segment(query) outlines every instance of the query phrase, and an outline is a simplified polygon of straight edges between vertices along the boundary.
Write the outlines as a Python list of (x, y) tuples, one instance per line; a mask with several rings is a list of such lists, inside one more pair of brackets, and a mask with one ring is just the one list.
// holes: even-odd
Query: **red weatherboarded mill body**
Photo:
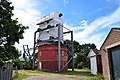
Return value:
[[(48, 44), (40, 45), (38, 48), (38, 55), (39, 69), (45, 71), (58, 71), (58, 45), (54, 43), (52, 43)], [(60, 48), (61, 52), (60, 56), (61, 54), (61, 60), (60, 58), (61, 64), (60, 68), (62, 69), (65, 65), (67, 63), (68, 57), (67, 52), (67, 48), (65, 46), (61, 45), (61, 50)], [(67, 71), (67, 65), (63, 70), (63, 71)]]

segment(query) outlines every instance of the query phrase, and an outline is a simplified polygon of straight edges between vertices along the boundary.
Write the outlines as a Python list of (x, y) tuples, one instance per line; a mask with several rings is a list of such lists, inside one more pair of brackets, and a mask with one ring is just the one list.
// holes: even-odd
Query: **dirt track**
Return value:
[(85, 80), (89, 77), (88, 76), (78, 75), (71, 75), (57, 74), (52, 73), (48, 74), (29, 74), (29, 77), (25, 79), (22, 80)]

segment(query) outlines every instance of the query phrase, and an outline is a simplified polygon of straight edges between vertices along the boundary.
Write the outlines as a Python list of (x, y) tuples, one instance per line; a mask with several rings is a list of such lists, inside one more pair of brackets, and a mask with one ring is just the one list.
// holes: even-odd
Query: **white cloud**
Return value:
[(67, 0), (63, 0), (64, 4), (65, 7), (66, 5), (67, 4), (70, 2)]
[[(63, 28), (63, 32), (68, 32), (66, 31), (72, 30), (74, 33), (75, 35), (77, 31), (78, 32), (81, 30), (87, 29), (86, 28), (88, 25), (88, 21), (84, 20), (82, 20), (81, 22), (80, 20), (80, 25), (78, 26), (73, 26), (69, 25), (66, 23), (63, 24), (63, 25), (65, 28)], [(71, 39), (71, 34), (68, 34), (64, 36), (64, 39)], [(67, 30), (68, 28), (70, 30)], [(66, 27), (67, 29), (65, 29)]]
[(24, 25), (29, 27), (29, 29), (25, 31), (24, 35), (24, 39), (20, 40), (20, 44), (16, 44), (16, 48), (17, 46), (21, 51), (22, 49), (22, 47), (25, 43), (27, 45), (28, 43), (29, 47), (33, 47), (34, 35), (34, 33), (37, 28), (36, 23), (37, 23), (37, 19), (39, 19), (41, 14), (41, 12), (37, 10), (38, 4), (35, 0), (11, 0), (12, 4), (14, 7), (14, 12), (13, 10), (14, 15), (13, 18), (18, 18), (18, 21)]
[[(105, 37), (104, 33), (99, 33), (99, 31), (107, 27), (112, 28), (110, 27), (114, 26), (113, 24), (120, 22), (120, 6), (119, 8), (115, 10), (112, 14), (105, 16), (99, 18), (88, 24), (88, 21), (84, 20), (81, 21), (79, 26), (72, 26), (68, 24), (65, 23), (64, 26), (74, 31), (74, 40), (79, 41), (80, 44), (89, 43), (95, 43), (98, 47), (98, 49), (101, 45), (104, 39), (102, 38)], [(23, 40), (20, 40), (20, 44), (18, 45), (19, 44), (15, 45), (22, 49), (22, 45), (25, 44), (29, 44), (31, 48), (32, 46), (33, 48), (33, 42), (34, 32), (37, 28), (36, 23), (38, 18), (39, 19), (41, 14), (42, 13), (35, 8), (38, 6), (38, 5), (36, 1), (34, 0), (10, 0), (12, 1), (14, 6), (15, 6), (14, 14), (15, 14), (14, 18), (19, 18), (19, 21), (24, 25), (28, 25), (30, 27), (29, 30), (25, 31), (24, 38)], [(68, 5), (68, 0), (64, 0), (64, 7), (67, 3)], [(69, 38), (70, 40), (70, 34), (64, 37), (66, 38), (64, 39)], [(45, 0), (48, 1), (50, 0)]]
[[(120, 22), (120, 6), (118, 9), (114, 11), (111, 15), (107, 16), (101, 17), (97, 19), (88, 25), (84, 31), (80, 32), (80, 35), (82, 35), (86, 36), (94, 32), (99, 29), (107, 27), (111, 27), (109, 26), (112, 25), (112, 24)], [(79, 36), (79, 33), (78, 34)]]
[[(82, 26), (76, 27), (69, 27), (69, 24), (67, 27), (74, 31), (74, 41), (75, 40), (79, 41), (80, 44), (89, 43), (95, 43), (98, 47), (98, 49), (101, 45), (103, 41), (103, 37), (105, 37), (104, 32), (103, 30), (103, 33), (100, 33), (98, 32), (107, 27), (111, 28), (113, 25), (111, 25), (119, 22), (120, 22), (120, 7), (118, 8), (111, 14), (110, 15), (101, 17), (95, 20), (88, 25), (87, 23), (86, 27), (83, 28), (86, 28), (81, 31), (82, 32), (78, 31), (80, 32), (75, 32), (75, 30), (79, 29), (78, 30), (80, 29), (78, 28)], [(82, 22), (84, 22), (83, 20)]]
[(18, 0), (20, 1), (16, 0), (11, 0), (13, 5), (14, 5), (14, 9), (13, 13), (15, 14), (14, 17), (15, 18), (19, 18), (19, 20), (22, 24), (27, 25), (34, 25), (31, 23), (35, 23), (36, 21), (39, 17), (37, 16), (40, 16), (41, 12), (40, 14), (40, 11), (39, 11), (35, 8), (39, 5), (37, 3), (32, 0)]
[(82, 20), (81, 22), (80, 20), (80, 25), (79, 26), (75, 26), (69, 25), (66, 23), (63, 24), (63, 26), (76, 32), (80, 30), (86, 29), (86, 28), (88, 25), (88, 21), (84, 20)]

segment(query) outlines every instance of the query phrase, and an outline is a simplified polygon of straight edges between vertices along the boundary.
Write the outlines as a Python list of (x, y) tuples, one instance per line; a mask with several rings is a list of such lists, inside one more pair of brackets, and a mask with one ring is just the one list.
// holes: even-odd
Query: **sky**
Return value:
[[(36, 25), (38, 20), (42, 17), (50, 13), (55, 11), (59, 12), (63, 14), (62, 19), (64, 23), (63, 25), (68, 28), (74, 31), (74, 40), (75, 40), (81, 44), (88, 43), (94, 43), (97, 47), (99, 49), (109, 32), (111, 28), (119, 28), (120, 26), (120, 0), (11, 0), (13, 7), (14, 5), (14, 9), (13, 13), (14, 13), (13, 19), (18, 18), (20, 23), (21, 23), (24, 25), (29, 27), (29, 29), (25, 31), (24, 35), (24, 39), (20, 40), (20, 42), (18, 45), (17, 43), (15, 44), (18, 49), (21, 50), (23, 45), (29, 45), (30, 48), (34, 47), (33, 46), (34, 32), (37, 30), (38, 26)], [(64, 38), (66, 39), (70, 39), (70, 37), (69, 35)]]

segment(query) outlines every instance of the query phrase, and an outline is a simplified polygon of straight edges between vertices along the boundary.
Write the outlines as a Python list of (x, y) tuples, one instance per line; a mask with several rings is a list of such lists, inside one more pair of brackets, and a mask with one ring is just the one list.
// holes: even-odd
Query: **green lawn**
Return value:
[(28, 75), (23, 73), (19, 73), (19, 71), (17, 71), (13, 70), (12, 80), (21, 80), (28, 77)]
[[(75, 69), (75, 71), (73, 71), (70, 69), (68, 69), (68, 72), (59, 72), (61, 73), (55, 72), (48, 72), (36, 70), (18, 70), (18, 74), (16, 78), (12, 79), (15, 80), (21, 80), (28, 77), (30, 73), (31, 75), (32, 73), (39, 74), (60, 74), (63, 75), (61, 74), (66, 75), (82, 75), (80, 76), (84, 75), (82, 76), (87, 76), (87, 80), (103, 80), (102, 77), (104, 76), (99, 75), (97, 76), (91, 75), (90, 70), (86, 69)], [(72, 76), (71, 77), (72, 79)], [(84, 80), (84, 79), (83, 78), (83, 80)], [(85, 78), (85, 80), (86, 80), (86, 79)]]
[(18, 75), (19, 76), (13, 79), (14, 80), (21, 80), (28, 77), (28, 75), (19, 73)]

